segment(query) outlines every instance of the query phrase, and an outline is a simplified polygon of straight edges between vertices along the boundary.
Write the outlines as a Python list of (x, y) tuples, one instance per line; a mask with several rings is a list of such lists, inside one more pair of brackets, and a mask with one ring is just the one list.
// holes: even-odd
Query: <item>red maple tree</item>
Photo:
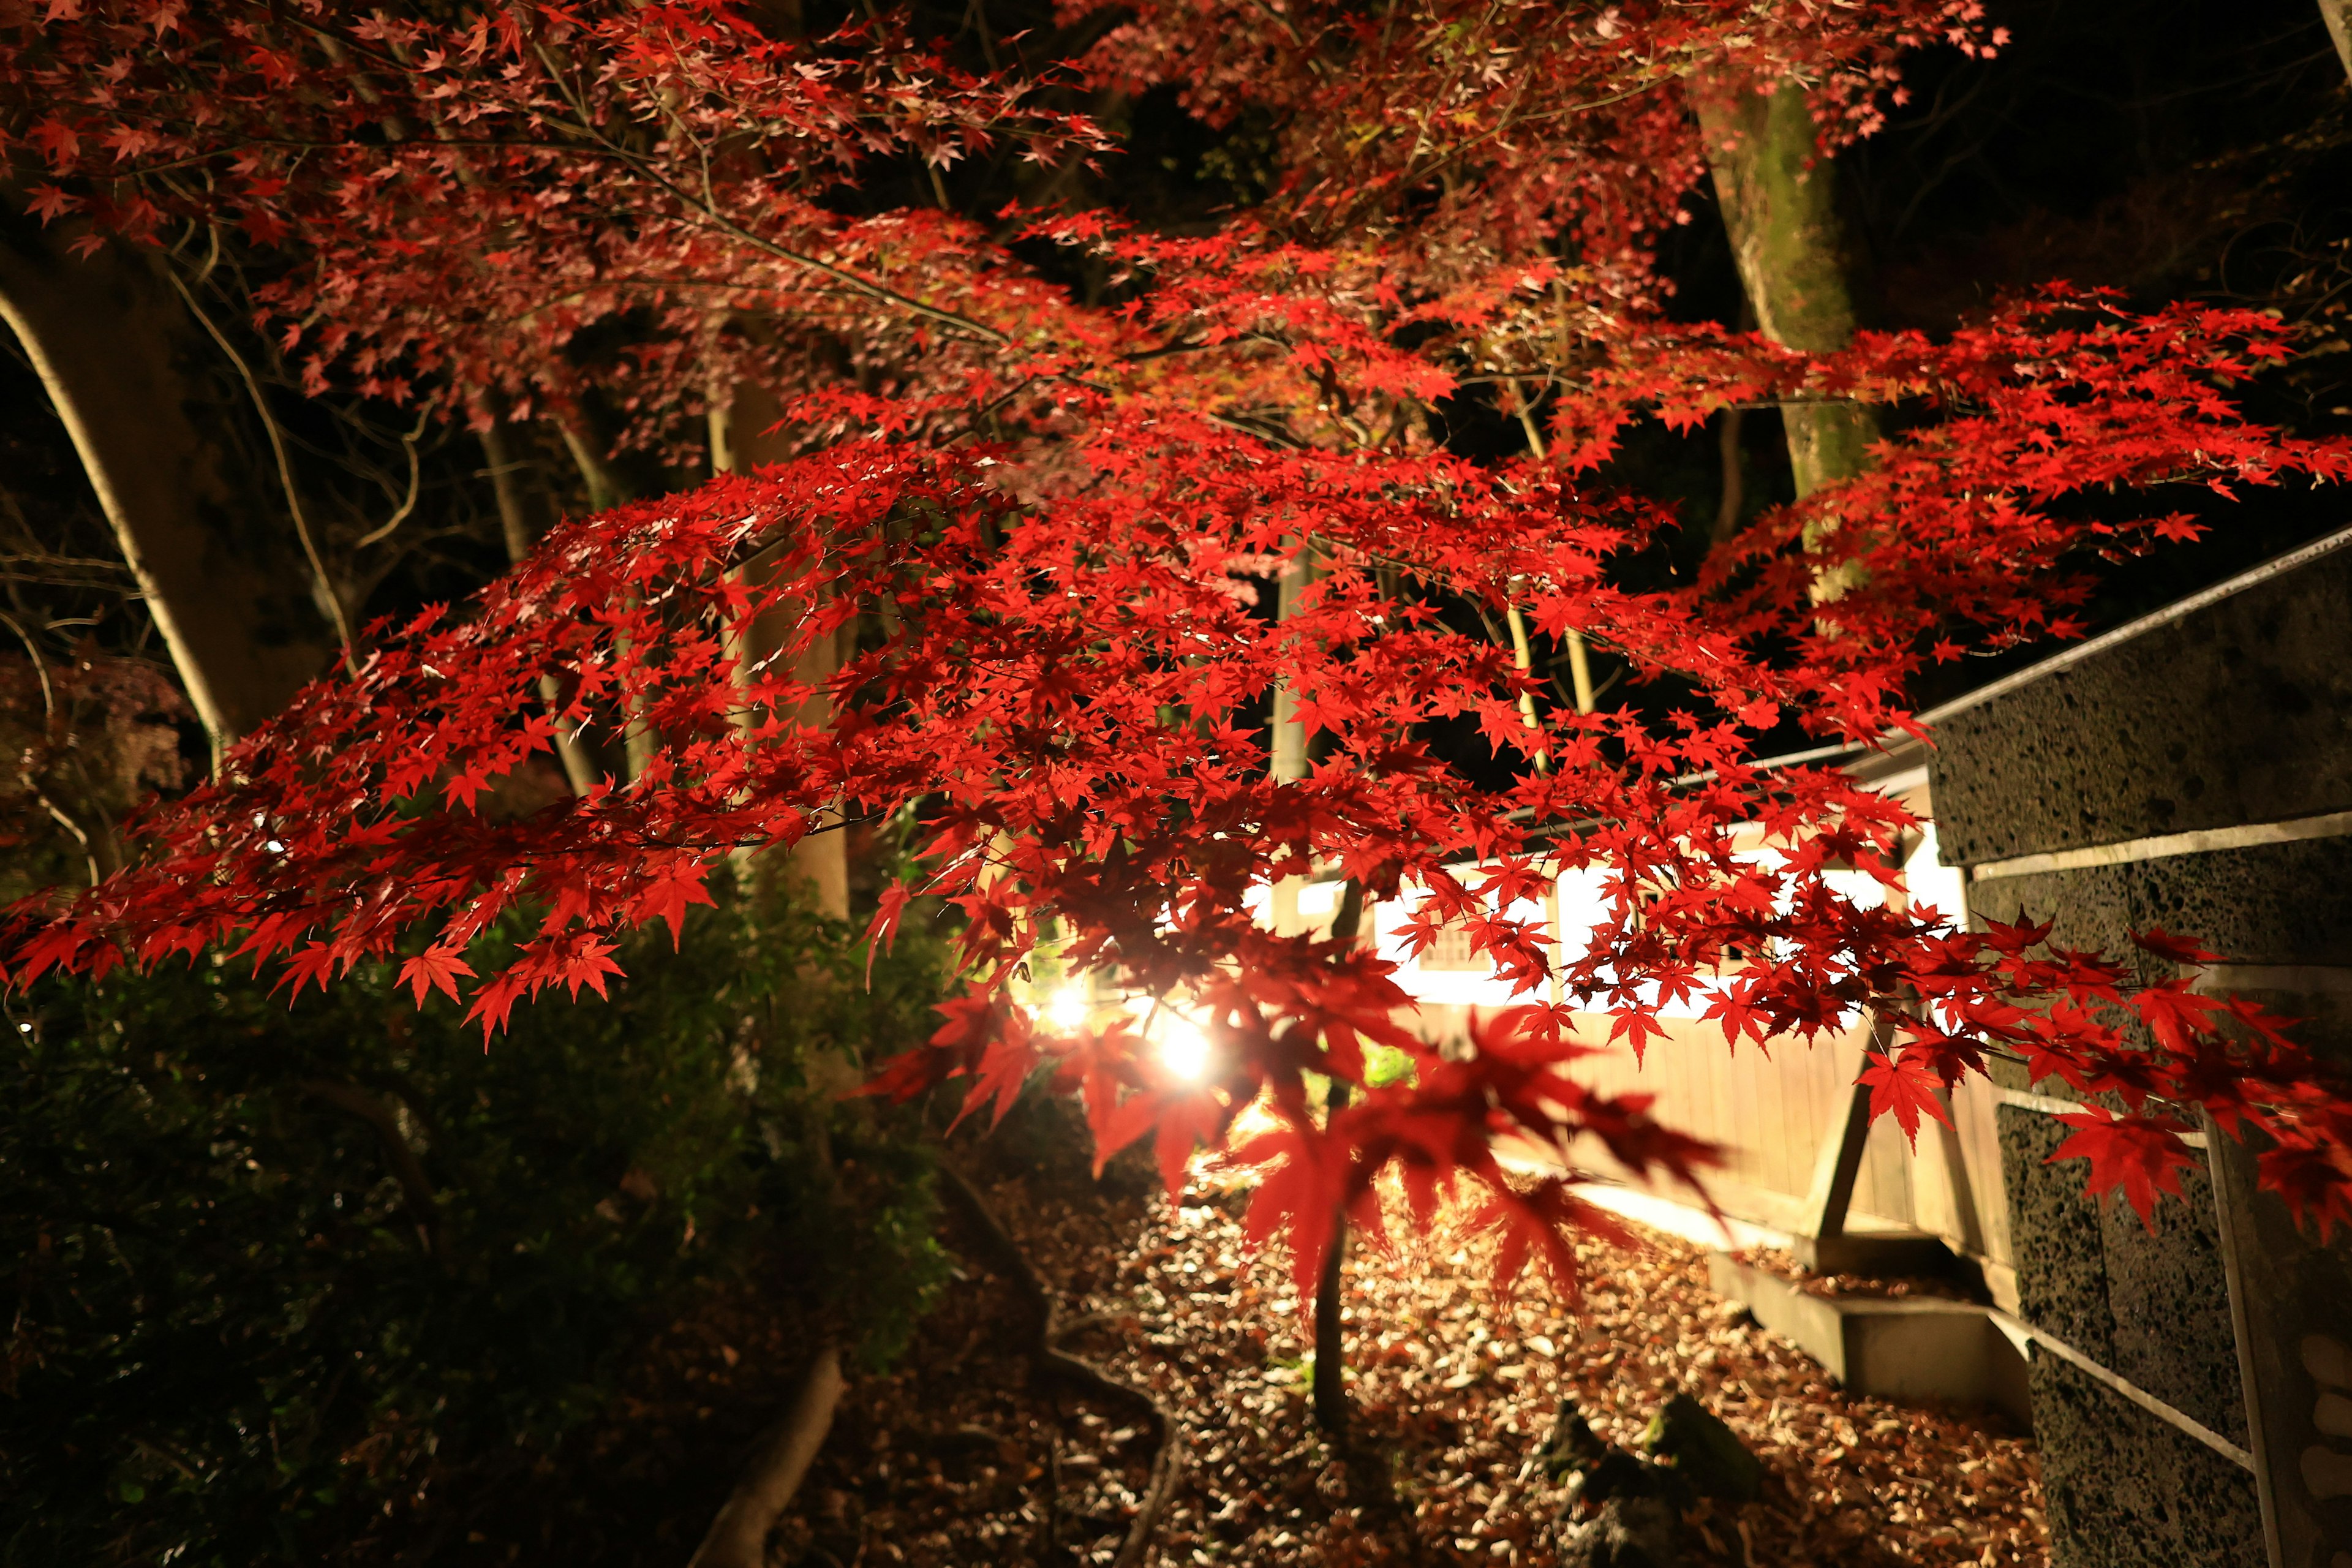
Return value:
[[(1171, 1177), (1259, 1103), (1273, 1123), (1228, 1152), (1262, 1168), (1253, 1233), (1284, 1232), (1310, 1286), (1331, 1229), (1392, 1168), (1420, 1207), (1466, 1184), (1517, 1264), (1540, 1254), (1566, 1281), (1574, 1145), (1592, 1136), (1623, 1166), (1701, 1181), (1710, 1151), (1577, 1079), (1580, 1011), (1641, 1050), (1666, 1006), (1702, 998), (1727, 1039), (1815, 1038), (1872, 1008), (1889, 1023), (1865, 1079), (1908, 1132), (1995, 1049), (2123, 1105), (2068, 1145), (2146, 1212), (2179, 1162), (2180, 1107), (2266, 1133), (2265, 1178), (2323, 1227), (2352, 1215), (2352, 1110), (2316, 1063), (2255, 1008), (2048, 944), (2046, 926), (1962, 931), (1945, 910), (1856, 903), (1832, 887), (1832, 866), (1894, 879), (1903, 809), (1834, 771), (1754, 765), (1769, 731), (1869, 742), (1911, 724), (1903, 692), (1925, 660), (2079, 629), (2070, 552), (2144, 548), (2184, 520), (2091, 521), (2070, 499), (2108, 489), (2345, 476), (2352, 450), (2257, 426), (2221, 394), (2289, 350), (2271, 317), (2049, 290), (1945, 338), (1876, 333), (1820, 356), (1663, 318), (1646, 252), (1699, 168), (1675, 82), (1692, 65), (1817, 75), (1826, 120), (1863, 131), (1898, 49), (1939, 30), (1978, 44), (1974, 6), (1918, 1), (1820, 11), (1704, 0), (1584, 12), (1479, 8), (1481, 48), (1539, 52), (1541, 92), (1486, 96), (1439, 5), (1403, 37), (1339, 7), (1244, 25), (1221, 6), (1143, 6), (1084, 64), (1105, 78), (1180, 75), (1204, 112), (1224, 113), (1244, 76), (1286, 110), (1297, 178), (1261, 212), (1186, 237), (1142, 233), (1104, 211), (1007, 213), (994, 231), (936, 209), (861, 210), (839, 193), (888, 160), (946, 162), (1007, 140), (1042, 159), (1100, 154), (1107, 139), (1044, 96), (1051, 71), (960, 74), (890, 23), (780, 39), (719, 5), (515, 5), (453, 24), (314, 6), (89, 3), (5, 13), (16, 154), (46, 162), (35, 208), (136, 237), (231, 222), (296, 258), (268, 303), (320, 381), (441, 399), (463, 417), (575, 395), (566, 346), (600, 321), (654, 323), (617, 380), (648, 442), (677, 442), (713, 386), (749, 380), (779, 393), (800, 457), (566, 523), (469, 605), (370, 628), (354, 671), (318, 681), (195, 790), (141, 818), (139, 863), (72, 903), (19, 909), (2, 949), (13, 982), (228, 947), (301, 988), (395, 958), (416, 994), (458, 997), (488, 1033), (547, 987), (603, 989), (626, 927), (681, 918), (726, 857), (911, 811), (925, 877), (886, 892), (871, 934), (886, 942), (918, 894), (958, 908), (968, 984), (929, 1048), (883, 1066), (872, 1089), (908, 1097), (960, 1076), (999, 1110), (1043, 1069), (1084, 1100), (1102, 1153), (1148, 1136)], [(1633, 423), (1816, 398), (1902, 408), (1870, 471), (1770, 513), (1681, 583), (1637, 571), (1674, 516), (1600, 478)], [(1350, 938), (1269, 931), (1261, 890), (1322, 867), (1346, 877), (1354, 907), (1420, 887), (1413, 942), (1456, 924), (1532, 999), (1444, 1052), (1415, 1037), (1390, 965)], [(660, 738), (643, 771), (515, 820), (477, 810), (490, 784), (572, 733), (630, 724)], [(1062, 1027), (1031, 1014), (1023, 978), (1042, 950), (1098, 990), (1189, 1013), (1210, 1039), (1204, 1071), (1171, 1068), (1143, 1018)], [(1547, 387), (1527, 453), (1475, 461), (1447, 448), (1432, 407), (1521, 382)], [(1508, 912), (1564, 868), (1602, 868), (1610, 911), (1579, 952)], [(1536, 677), (1571, 637), (1622, 661), (1643, 700), (1581, 711)], [(1317, 748), (1305, 777), (1270, 776), (1267, 713), (1279, 682)], [(798, 657), (849, 626), (857, 652), (814, 691)], [(491, 922), (521, 909), (537, 931), (478, 974)], [(1055, 259), (1082, 258), (1109, 283), (1097, 305), (1057, 280)], [(1305, 561), (1316, 578), (1278, 617), (1270, 584)], [(1466, 721), (1493, 758), (1466, 760), (1432, 737)], [(1412, 1070), (1370, 1082), (1367, 1042), (1403, 1053)], [(1548, 1152), (1556, 1175), (1507, 1173), (1511, 1147)], [(1338, 1110), (1309, 1104), (1311, 1074), (1353, 1088)], [(1483, 105), (1417, 129), (1412, 105)], [(1526, 647), (1483, 629), (1517, 616)]]

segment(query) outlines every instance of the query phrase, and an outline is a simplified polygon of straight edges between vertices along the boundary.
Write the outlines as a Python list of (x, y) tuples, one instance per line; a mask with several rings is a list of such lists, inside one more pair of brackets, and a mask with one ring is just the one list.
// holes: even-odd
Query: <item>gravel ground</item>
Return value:
[[(1603, 1436), (1630, 1447), (1670, 1393), (1685, 1390), (1719, 1415), (1762, 1458), (1772, 1478), (1764, 1502), (1698, 1519), (1693, 1563), (2012, 1565), (2047, 1563), (2034, 1448), (1992, 1418), (1846, 1396), (1810, 1360), (1707, 1290), (1701, 1250), (1631, 1225), (1631, 1244), (1582, 1239), (1583, 1300), (1565, 1302), (1533, 1274), (1497, 1294), (1482, 1239), (1442, 1234), (1388, 1256), (1360, 1246), (1350, 1259), (1346, 1296), (1359, 1461), (1351, 1469), (1317, 1435), (1308, 1419), (1306, 1332), (1278, 1247), (1245, 1262), (1234, 1194), (1104, 1203), (1012, 1180), (983, 1184), (991, 1204), (1085, 1329), (1065, 1343), (1125, 1381), (1149, 1387), (1178, 1415), (1188, 1463), (1147, 1561), (1166, 1565), (1551, 1564), (1559, 1493), (1529, 1458), (1570, 1398)], [(1110, 1564), (1146, 1483), (1152, 1443), (1131, 1412), (1085, 1403), (1028, 1379), (1028, 1331), (1012, 1289), (967, 1261), (908, 1357), (888, 1374), (857, 1378), (774, 1558), (807, 1568), (992, 1563)]]

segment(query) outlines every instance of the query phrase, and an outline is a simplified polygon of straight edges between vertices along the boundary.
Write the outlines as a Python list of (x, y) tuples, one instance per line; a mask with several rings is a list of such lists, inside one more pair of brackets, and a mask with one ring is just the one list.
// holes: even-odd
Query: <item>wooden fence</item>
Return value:
[[(1810, 1044), (1792, 1038), (1728, 1048), (1718, 1027), (1693, 1006), (1664, 1010), (1667, 1034), (1651, 1041), (1639, 1063), (1622, 1041), (1580, 1066), (1580, 1077), (1598, 1089), (1653, 1094), (1658, 1121), (1720, 1145), (1726, 1161), (1709, 1193), (1727, 1215), (1794, 1236), (1813, 1235), (1825, 1148), (1844, 1127), (1867, 1035), (1866, 1020)], [(1871, 1126), (1853, 1197), (1848, 1229), (1930, 1233), (1983, 1266), (1995, 1300), (2013, 1305), (2015, 1289), (1994, 1112), (2004, 1092), (1972, 1078), (1953, 1093), (1953, 1128), (1923, 1127), (1915, 1151), (1890, 1118)], [(1447, 943), (1412, 959), (1395, 934), (1411, 910), (1394, 901), (1375, 908), (1370, 930), (1384, 953), (1400, 963), (1399, 981), (1419, 1004), (1418, 1031), (1436, 1041), (1466, 1034), (1472, 1009), (1496, 1010), (1518, 1002), (1488, 966)], [(1964, 919), (1961, 874), (1938, 864), (1932, 825), (1905, 864), (1907, 897)], [(1598, 877), (1564, 876), (1548, 908), (1510, 910), (1521, 919), (1545, 918), (1557, 941), (1575, 943), (1597, 918)], [(1880, 757), (1878, 786), (1931, 819), (1924, 768)], [(1324, 884), (1302, 893), (1301, 916), (1327, 915), (1335, 889)], [(1579, 1015), (1583, 1034), (1594, 1045), (1609, 1040), (1612, 1020), (1605, 1012)], [(1854, 873), (1846, 896), (1866, 900), (1882, 895), (1874, 880)], [(1597, 1149), (1576, 1152), (1589, 1169), (1622, 1180)], [(1656, 1195), (1690, 1202), (1693, 1194), (1659, 1187)]]

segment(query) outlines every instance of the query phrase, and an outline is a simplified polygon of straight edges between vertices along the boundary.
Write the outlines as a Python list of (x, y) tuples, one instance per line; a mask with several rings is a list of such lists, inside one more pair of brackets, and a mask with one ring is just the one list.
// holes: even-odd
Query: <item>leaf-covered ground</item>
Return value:
[[(1177, 1564), (1551, 1564), (1559, 1492), (1529, 1459), (1570, 1397), (1602, 1436), (1630, 1447), (1670, 1392), (1686, 1390), (1722, 1417), (1762, 1457), (1774, 1478), (1766, 1502), (1702, 1520), (1693, 1562), (1731, 1563), (1784, 1564), (2043, 1564), (2047, 1553), (2032, 1446), (1985, 1419), (1846, 1396), (1801, 1352), (1767, 1334), (1708, 1290), (1701, 1251), (1647, 1231), (1631, 1247), (1588, 1239), (1578, 1247), (1587, 1285), (1580, 1310), (1530, 1276), (1499, 1300), (1490, 1289), (1482, 1243), (1449, 1237), (1387, 1257), (1360, 1247), (1349, 1265), (1351, 1384), (1361, 1449), (1374, 1457), (1350, 1470), (1308, 1421), (1305, 1329), (1278, 1250), (1245, 1268), (1239, 1226), (1214, 1194), (1072, 1206), (1006, 1180), (985, 1185), (990, 1201), (1086, 1330), (1066, 1342), (1119, 1377), (1150, 1387), (1179, 1415), (1188, 1463), (1149, 1561)], [(1146, 1481), (1151, 1438), (1127, 1411), (1093, 1407), (1026, 1376), (1030, 1331), (1011, 1289), (968, 1261), (908, 1358), (889, 1374), (858, 1380), (777, 1548), (782, 1563), (822, 1564), (1110, 1563)]]

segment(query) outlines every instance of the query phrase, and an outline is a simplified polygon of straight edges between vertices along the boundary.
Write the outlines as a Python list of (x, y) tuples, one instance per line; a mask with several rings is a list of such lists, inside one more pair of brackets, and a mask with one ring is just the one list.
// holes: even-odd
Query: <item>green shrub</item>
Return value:
[(919, 942), (877, 963), (869, 991), (845, 931), (787, 904), (727, 897), (689, 922), (682, 943), (635, 942), (610, 1001), (543, 999), (488, 1047), (439, 998), (419, 1014), (385, 969), (287, 1005), (231, 965), (41, 986), (13, 1003), (0, 1060), (0, 1250), (18, 1261), (0, 1387), (0, 1563), (219, 1563), (477, 1555), (490, 1537), (467, 1510), (514, 1515), (517, 1477), (565, 1491), (566, 1439), (612, 1416), (619, 1374), (633, 1349), (699, 1292), (738, 1287), (814, 1330), (826, 1324), (871, 1359), (904, 1338), (939, 1273), (923, 1154), (833, 1091), (858, 1060), (922, 1037), (940, 972)]

